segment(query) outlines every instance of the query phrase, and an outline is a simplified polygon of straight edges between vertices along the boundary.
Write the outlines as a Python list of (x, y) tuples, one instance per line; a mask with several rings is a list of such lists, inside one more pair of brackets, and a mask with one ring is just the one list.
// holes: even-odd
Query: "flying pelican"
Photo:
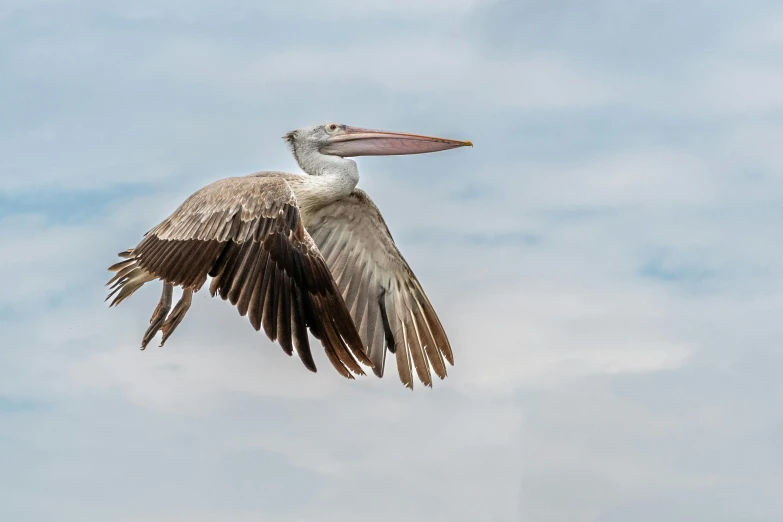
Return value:
[[(398, 250), (378, 209), (366, 193), (356, 188), (359, 178), (356, 162), (346, 158), (362, 156), (420, 154), (473, 145), (469, 142), (404, 133), (364, 129), (331, 122), (290, 132), (284, 136), (305, 175), (269, 171), (222, 179), (194, 192), (171, 215), (147, 232), (137, 246), (118, 254), (123, 260), (108, 268), (117, 273), (110, 279), (112, 306), (119, 304), (146, 283), (159, 278), (163, 283), (163, 292), (140, 345), (143, 350), (160, 330), (163, 345), (182, 320), (191, 305), (192, 297), (211, 276), (209, 291), (234, 305), (257, 331), (261, 329), (290, 356), (295, 349), (307, 369), (316, 371), (306, 331), (321, 341), (330, 362), (346, 378), (365, 374), (358, 362), (370, 367), (379, 378), (383, 376), (386, 350), (395, 355), (399, 376), (405, 386), (413, 389), (413, 370), (424, 385), (432, 386), (431, 370), (442, 380), (446, 375), (445, 360), (454, 365), (452, 350), (443, 327), (414, 273)], [(174, 286), (182, 287), (182, 297), (171, 309)]]

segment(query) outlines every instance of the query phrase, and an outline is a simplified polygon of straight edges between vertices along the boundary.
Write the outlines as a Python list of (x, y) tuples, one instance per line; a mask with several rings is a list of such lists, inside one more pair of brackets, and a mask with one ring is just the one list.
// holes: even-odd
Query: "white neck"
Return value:
[(317, 148), (300, 145), (295, 143), (293, 147), (293, 153), (297, 162), (302, 169), (307, 174), (300, 189), (295, 191), (301, 207), (321, 207), (348, 196), (358, 184), (359, 178), (357, 164), (352, 160), (337, 156), (322, 154)]

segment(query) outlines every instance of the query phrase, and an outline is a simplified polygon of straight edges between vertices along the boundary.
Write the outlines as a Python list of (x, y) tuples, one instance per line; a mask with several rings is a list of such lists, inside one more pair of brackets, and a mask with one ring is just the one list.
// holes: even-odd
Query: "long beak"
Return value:
[(418, 154), (436, 152), (466, 146), (474, 146), (470, 141), (461, 141), (435, 137), (404, 133), (374, 130), (346, 126), (342, 128), (343, 132), (330, 138), (328, 144), (321, 148), (321, 152), (344, 157)]

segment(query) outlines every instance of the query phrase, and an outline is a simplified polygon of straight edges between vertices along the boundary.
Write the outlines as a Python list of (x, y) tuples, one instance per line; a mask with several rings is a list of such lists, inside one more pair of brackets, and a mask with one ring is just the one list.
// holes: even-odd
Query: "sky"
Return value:
[[(0, 520), (11, 522), (157, 522), (430, 521), (617, 522), (767, 521), (783, 519), (783, 378), (783, 174), (783, 8), (778, 1), (678, 0), (304, 0), (296, 2), (147, 0), (1, 0), (0, 5), (0, 326)], [(446, 380), (406, 391), (397, 379), (393, 359), (384, 379), (343, 380), (314, 349), (320, 371), (314, 375), (251, 327), (230, 305), (199, 291), (187, 318), (164, 348), (138, 346), (161, 289), (150, 283), (115, 310), (104, 303), (107, 267), (194, 191), (213, 180), (264, 170), (299, 171), (281, 136), (289, 130), (326, 121), (472, 140), (476, 147), (428, 155), (359, 159), (360, 186), (372, 196), (438, 312), (451, 340), (456, 361)]]

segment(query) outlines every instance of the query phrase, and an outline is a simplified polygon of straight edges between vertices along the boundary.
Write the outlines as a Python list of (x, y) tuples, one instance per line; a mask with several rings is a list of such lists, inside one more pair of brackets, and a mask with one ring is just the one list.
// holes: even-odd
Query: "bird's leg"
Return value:
[(164, 283), (161, 298), (150, 320), (150, 325), (143, 337), (141, 345), (141, 350), (145, 349), (150, 340), (155, 336), (162, 326), (171, 307), (173, 291), (173, 285), (169, 283)]
[(180, 299), (168, 316), (162, 327), (162, 339), (160, 345), (162, 347), (168, 338), (180, 323), (191, 306), (192, 300), (193, 290), (189, 288), (185, 288)]

